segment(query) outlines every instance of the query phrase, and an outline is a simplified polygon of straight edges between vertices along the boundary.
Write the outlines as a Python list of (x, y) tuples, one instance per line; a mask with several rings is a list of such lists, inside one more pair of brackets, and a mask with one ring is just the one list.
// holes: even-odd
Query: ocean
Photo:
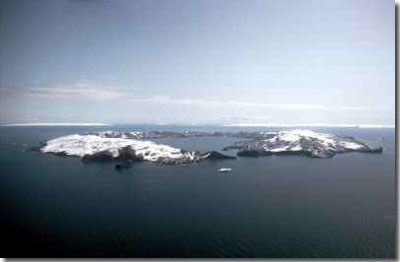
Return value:
[[(307, 128), (315, 131), (355, 137), (372, 145), (383, 145), (383, 154), (345, 153), (330, 159), (317, 159), (298, 156), (274, 156), (217, 161), (206, 161), (193, 165), (163, 166), (151, 163), (136, 163), (130, 169), (119, 172), (109, 163), (84, 164), (77, 158), (48, 155), (26, 150), (40, 142), (64, 135), (109, 130), (194, 130), (207, 131), (274, 130), (279, 128), (154, 126), (70, 127), (0, 127), (0, 164), (1, 222), (5, 230), (4, 257), (132, 257), (257, 258), (394, 258), (396, 233), (395, 172), (395, 130), (391, 128)], [(218, 150), (241, 139), (235, 138), (201, 137), (159, 139), (158, 142), (190, 150)], [(224, 167), (233, 168), (231, 173), (217, 173), (218, 169)]]

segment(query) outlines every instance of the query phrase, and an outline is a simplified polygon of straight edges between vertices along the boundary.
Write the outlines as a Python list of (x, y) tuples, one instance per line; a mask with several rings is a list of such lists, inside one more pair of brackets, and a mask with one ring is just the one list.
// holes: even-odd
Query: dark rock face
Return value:
[(64, 157), (69, 157), (69, 155), (65, 152), (56, 152), (58, 153), (54, 153), (54, 155)]
[(306, 155), (311, 157), (320, 158), (331, 158), (336, 155), (336, 152), (332, 150), (326, 149), (316, 148), (318, 149), (314, 149), (311, 151), (303, 151), (303, 155)]
[(236, 150), (242, 149), (242, 147), (238, 145), (231, 145), (233, 146), (229, 146), (225, 147), (222, 149), (223, 151)]
[(29, 151), (36, 152), (41, 152), (40, 149), (47, 144), (45, 143), (47, 142), (39, 142), (39, 144), (40, 145), (29, 148)]
[[(162, 158), (158, 160), (157, 164), (176, 165), (187, 164), (198, 163), (204, 160), (221, 160), (236, 159), (236, 157), (234, 156), (230, 156), (222, 154), (216, 151), (207, 152), (195, 151), (192, 157), (180, 158), (181, 159)], [(181, 151), (185, 152), (184, 150)]]
[[(126, 163), (136, 162), (143, 161), (142, 157), (137, 156), (135, 152), (130, 146), (127, 146), (120, 149), (119, 150), (119, 156), (115, 158), (114, 157), (109, 151), (103, 151), (95, 153), (91, 155), (87, 155), (83, 156), (82, 160), (84, 163), (97, 162), (109, 162), (116, 161), (124, 164), (121, 165), (125, 167), (127, 167)], [(117, 164), (120, 165), (122, 164)]]
[(380, 147), (372, 149), (370, 147), (369, 151), (366, 151), (366, 153), (372, 153), (379, 154), (383, 153), (383, 147)]
[(135, 150), (130, 147), (131, 146), (127, 146), (120, 149), (119, 150), (119, 154), (118, 159), (128, 159), (134, 161), (141, 161), (144, 159), (141, 157), (137, 156)]
[(237, 153), (237, 156), (244, 157), (258, 157), (262, 155), (262, 151), (261, 150), (249, 149), (244, 149), (246, 150), (242, 150)]
[(114, 158), (110, 151), (101, 151), (90, 155), (84, 155), (82, 159), (82, 160), (84, 163), (97, 162), (110, 162), (114, 160)]
[(249, 147), (249, 149), (246, 148), (238, 151), (237, 155), (241, 157), (255, 157), (275, 155), (291, 155), (304, 156), (318, 158), (332, 158), (336, 153), (335, 151), (327, 148), (322, 147), (317, 144), (315, 144), (308, 147), (306, 145), (302, 150), (292, 151), (289, 150), (285, 151), (275, 151), (277, 152), (263, 150), (263, 147), (258, 148), (256, 147)]
[(113, 156), (110, 151), (103, 151), (96, 153), (92, 155), (85, 155), (82, 159), (82, 160), (86, 165), (86, 163), (90, 163), (97, 162), (95, 163), (103, 162), (107, 163), (112, 162), (117, 162), (114, 166), (117, 171), (122, 171), (131, 167), (133, 162), (138, 162), (144, 160), (142, 158), (137, 156), (134, 150), (129, 146), (119, 149), (119, 156), (115, 158)]
[(272, 155), (272, 153), (266, 151), (255, 149), (246, 149), (238, 151), (237, 156), (242, 157), (258, 157), (263, 156)]
[(320, 158), (329, 158), (334, 157), (335, 153), (331, 151), (317, 151), (313, 152), (305, 151), (289, 151), (271, 152), (260, 150), (250, 149), (248, 150), (242, 150), (237, 153), (238, 156), (243, 157), (256, 157), (265, 156), (276, 155), (285, 156), (283, 155), (292, 156), (302, 156)]
[(225, 155), (220, 153), (216, 151), (211, 151), (206, 159), (213, 160), (221, 160), (236, 159), (236, 157), (234, 156)]
[(166, 165), (176, 165), (189, 164), (198, 163), (202, 161), (203, 161), (204, 158), (200, 155), (196, 155), (192, 158), (188, 158), (190, 157), (184, 158), (175, 159), (171, 158), (162, 158), (158, 159), (157, 164)]

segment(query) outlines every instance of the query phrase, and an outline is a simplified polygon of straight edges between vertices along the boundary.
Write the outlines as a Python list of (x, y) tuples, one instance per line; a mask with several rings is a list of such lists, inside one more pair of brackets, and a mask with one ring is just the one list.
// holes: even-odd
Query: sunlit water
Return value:
[[(6, 256), (101, 257), (326, 257), (395, 257), (395, 138), (394, 129), (311, 128), (316, 131), (353, 136), (374, 145), (384, 145), (384, 154), (351, 153), (338, 155), (331, 159), (317, 159), (295, 156), (276, 156), (218, 161), (206, 161), (198, 164), (177, 166), (161, 166), (150, 163), (139, 163), (124, 172), (117, 172), (112, 164), (84, 164), (77, 158), (66, 158), (25, 151), (29, 147), (58, 136), (111, 129), (106, 127), (0, 127), (1, 197), (1, 214), (2, 224), (6, 229)], [(216, 150), (242, 139), (232, 138), (162, 139), (157, 141), (190, 150)], [(184, 127), (161, 127), (142, 126), (111, 128), (124, 130), (157, 129), (180, 130)], [(197, 128), (191, 129), (219, 131), (258, 130), (249, 128)], [(229, 173), (217, 173), (220, 167), (230, 167), (233, 171)]]

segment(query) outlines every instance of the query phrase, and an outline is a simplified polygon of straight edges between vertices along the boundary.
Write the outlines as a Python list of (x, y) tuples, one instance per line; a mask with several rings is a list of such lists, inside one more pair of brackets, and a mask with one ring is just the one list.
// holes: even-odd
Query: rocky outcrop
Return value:
[(370, 148), (366, 151), (364, 152), (369, 153), (381, 154), (383, 151), (383, 147), (379, 147), (377, 148)]
[(223, 154), (217, 151), (212, 151), (208, 154), (207, 159), (212, 160), (229, 160), (236, 159), (236, 157), (235, 156), (231, 156)]
[(119, 154), (117, 158), (117, 159), (122, 160), (129, 160), (138, 162), (143, 161), (143, 157), (137, 155), (135, 150), (130, 147), (131, 146), (127, 146), (120, 149), (118, 149)]
[(107, 151), (101, 151), (91, 154), (87, 154), (82, 157), (82, 162), (86, 163), (95, 162), (108, 162), (113, 161), (114, 158), (111, 152)]
[(46, 145), (46, 142), (39, 142), (39, 144), (40, 145), (31, 147), (27, 150), (34, 152), (41, 152), (41, 148)]

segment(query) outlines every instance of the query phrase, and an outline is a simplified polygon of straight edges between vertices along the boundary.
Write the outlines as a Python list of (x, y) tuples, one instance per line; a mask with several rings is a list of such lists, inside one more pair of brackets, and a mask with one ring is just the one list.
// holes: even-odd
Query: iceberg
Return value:
[(222, 173), (227, 173), (232, 171), (232, 169), (230, 168), (221, 168), (217, 170), (217, 172)]

